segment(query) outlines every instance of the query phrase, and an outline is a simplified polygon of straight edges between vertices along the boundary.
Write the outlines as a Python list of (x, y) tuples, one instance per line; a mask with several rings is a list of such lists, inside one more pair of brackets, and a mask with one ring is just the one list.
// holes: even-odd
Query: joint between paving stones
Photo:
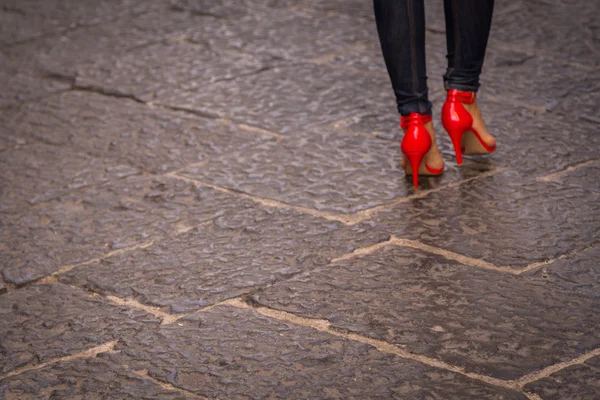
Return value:
[(111, 295), (104, 295), (105, 298), (118, 305), (129, 307), (141, 310), (153, 315), (157, 318), (161, 320), (161, 325), (167, 325), (175, 322), (187, 316), (189, 314), (180, 314), (178, 315), (170, 314), (161, 310), (160, 308), (146, 305), (141, 303), (137, 300), (128, 298), (124, 299)]
[(560, 171), (555, 172), (547, 175), (541, 176), (536, 178), (536, 180), (544, 182), (551, 182), (567, 174), (582, 168), (598, 164), (600, 165), (600, 159), (594, 159), (590, 160), (570, 166)]
[(113, 340), (78, 353), (62, 357), (55, 358), (46, 362), (34, 365), (18, 368), (11, 372), (0, 377), (1, 380), (24, 373), (29, 371), (41, 369), (53, 364), (61, 362), (66, 362), (78, 359), (94, 358), (101, 353), (114, 352), (114, 348), (118, 342), (118, 340)]
[(66, 273), (72, 270), (77, 267), (83, 266), (98, 262), (105, 259), (118, 255), (141, 249), (145, 249), (150, 247), (155, 244), (155, 240), (151, 240), (135, 245), (111, 251), (102, 256), (94, 258), (78, 263), (64, 266), (60, 268), (54, 272), (50, 275), (39, 279), (35, 281), (30, 283), (48, 283), (57, 281), (59, 275)]
[(204, 400), (208, 400), (208, 398), (175, 386), (157, 379), (148, 374), (148, 370), (143, 370), (137, 371), (129, 368), (130, 371), (136, 375), (144, 379), (147, 379), (151, 381), (162, 388), (169, 391), (174, 391), (179, 393), (185, 396), (192, 397), (198, 399)]
[(291, 313), (266, 307), (246, 297), (237, 297), (220, 303), (212, 307), (224, 305), (252, 310), (266, 317), (310, 328), (349, 340), (369, 345), (384, 353), (392, 354), (404, 359), (409, 359), (430, 366), (461, 374), (472, 379), (496, 386), (519, 391), (530, 399), (535, 400), (540, 399), (537, 395), (524, 391), (524, 386), (528, 384), (547, 377), (570, 366), (581, 364), (591, 358), (600, 355), (600, 348), (595, 349), (577, 358), (549, 366), (539, 371), (528, 374), (516, 380), (505, 380), (469, 372), (460, 367), (435, 359), (408, 352), (397, 346), (388, 342), (363, 336), (358, 334), (333, 327), (328, 320), (301, 317)]
[(300, 206), (293, 205), (272, 199), (255, 196), (236, 189), (225, 188), (180, 175), (177, 173), (170, 173), (162, 176), (167, 176), (186, 181), (197, 186), (206, 186), (221, 192), (246, 198), (266, 207), (277, 208), (292, 209), (304, 213), (329, 220), (337, 221), (349, 226), (355, 225), (370, 218), (373, 213), (391, 208), (399, 204), (423, 198), (429, 195), (449, 188), (453, 188), (472, 181), (486, 178), (505, 171), (504, 167), (485, 172), (476, 176), (452, 183), (433, 189), (421, 191), (408, 196), (394, 200), (388, 203), (377, 206), (350, 214), (335, 214), (316, 210)]
[(227, 305), (243, 309), (250, 309), (264, 316), (274, 319), (291, 323), (297, 325), (307, 327), (352, 341), (372, 346), (381, 352), (395, 355), (401, 358), (416, 361), (423, 364), (457, 373), (492, 385), (515, 390), (520, 390), (516, 383), (511, 381), (506, 381), (482, 375), (467, 372), (463, 369), (438, 360), (408, 352), (395, 345), (377, 339), (373, 339), (349, 332), (345, 332), (339, 329), (333, 328), (330, 322), (326, 320), (301, 317), (291, 313), (266, 307), (243, 298), (235, 298), (222, 303), (222, 305)]
[(433, 246), (414, 240), (402, 238), (392, 235), (388, 240), (366, 247), (356, 249), (351, 252), (331, 260), (330, 264), (336, 263), (362, 256), (371, 254), (385, 247), (390, 246), (407, 247), (417, 249), (429, 253), (440, 255), (447, 259), (455, 261), (467, 266), (515, 275), (521, 275), (530, 272), (591, 248), (598, 246), (600, 242), (595, 242), (589, 246), (568, 252), (551, 259), (532, 263), (520, 269), (516, 269), (505, 266), (497, 266), (484, 260), (470, 257), (448, 250), (439, 247)]
[(523, 387), (528, 384), (547, 377), (555, 373), (571, 366), (576, 365), (582, 364), (589, 359), (600, 355), (600, 348), (597, 348), (576, 358), (571, 360), (551, 365), (539, 371), (528, 374), (520, 378), (515, 381), (519, 387)]

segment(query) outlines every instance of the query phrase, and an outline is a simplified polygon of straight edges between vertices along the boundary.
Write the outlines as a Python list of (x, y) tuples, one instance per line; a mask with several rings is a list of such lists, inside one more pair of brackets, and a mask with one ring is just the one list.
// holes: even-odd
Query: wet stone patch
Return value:
[(162, 388), (157, 384), (148, 379), (139, 376), (122, 366), (112, 364), (99, 358), (92, 358), (56, 363), (37, 370), (23, 373), (0, 381), (0, 395), (7, 399), (20, 398), (110, 398), (155, 399), (181, 400), (187, 398), (176, 391), (169, 391)]
[(519, 270), (533, 263), (554, 259), (572, 251), (588, 247), (597, 241), (600, 216), (598, 194), (589, 190), (564, 184), (541, 182), (511, 171), (504, 171), (488, 177), (432, 193), (424, 198), (373, 213), (372, 220), (380, 228), (399, 236), (418, 240), (427, 244), (501, 266)]
[(521, 394), (468, 379), (461, 375), (441, 370), (378, 352), (369, 346), (341, 339), (306, 327), (296, 326), (261, 316), (253, 311), (221, 306), (204, 313), (198, 313), (153, 332), (144, 333), (135, 338), (121, 341), (116, 348), (119, 352), (108, 356), (116, 363), (127, 363), (135, 369), (147, 369), (149, 374), (155, 378), (210, 398), (248, 398), (253, 399), (276, 398), (364, 398), (368, 397), (391, 398), (428, 398), (439, 399), (453, 397), (464, 399), (526, 399)]
[(227, 299), (243, 295), (327, 263), (333, 258), (352, 252), (355, 248), (366, 247), (387, 239), (387, 235), (380, 233), (367, 223), (349, 227), (342, 224), (284, 209), (270, 209), (240, 202), (238, 207), (217, 217), (210, 223), (195, 227), (192, 222), (183, 218), (173, 224), (180, 234), (145, 249), (141, 249), (107, 258), (102, 261), (78, 267), (58, 277), (63, 282), (84, 287), (93, 291), (113, 295), (122, 298), (131, 298), (148, 305), (165, 308), (168, 312), (177, 313), (194, 311)]
[[(140, 174), (140, 170), (124, 165), (119, 165), (109, 160), (91, 157), (71, 149), (42, 144), (41, 143), (23, 146), (14, 150), (3, 153), (0, 159), (0, 166), (2, 173), (0, 177), (0, 211), (22, 209), (30, 205), (51, 200), (64, 195), (74, 190), (89, 186)], [(20, 132), (12, 131), (16, 136)]]
[[(215, 185), (286, 203), (334, 213), (347, 214), (386, 204), (413, 193), (411, 185), (400, 166), (401, 154), (397, 143), (358, 135), (350, 135), (316, 130), (307, 134), (286, 138), (280, 141), (262, 143), (214, 158), (205, 166), (186, 168), (180, 175)], [(475, 165), (459, 170), (450, 164), (442, 178), (422, 178), (424, 189), (432, 189), (461, 180), (475, 177), (488, 170), (485, 165)]]
[[(115, 305), (98, 296), (91, 296), (85, 291), (58, 284), (31, 285), (32, 286), (0, 296), (0, 316), (2, 320), (0, 327), (0, 337), (2, 337), (0, 365), (0, 375), (5, 375), (16, 369), (40, 364), (62, 357), (72, 355), (151, 327), (156, 327), (160, 321), (154, 317), (142, 311)], [(5, 382), (0, 382), (1, 389)]]
[(137, 178), (88, 189), (60, 197), (47, 204), (40, 205), (18, 214), (7, 214), (3, 221), (4, 226), (0, 233), (0, 240), (5, 267), (2, 272), (5, 281), (21, 285), (37, 280), (55, 272), (61, 268), (104, 256), (111, 252), (150, 243), (175, 233), (181, 220), (193, 227), (249, 203), (236, 197), (225, 195), (208, 188), (199, 188), (190, 183), (168, 178), (141, 179)]
[(386, 247), (371, 254), (318, 268), (258, 292), (253, 299), (261, 305), (310, 318), (327, 319), (337, 328), (393, 343), (410, 352), (441, 360), (464, 368), (468, 371), (508, 380), (515, 379), (557, 363), (571, 360), (598, 347), (600, 338), (597, 332), (600, 322), (596, 299), (576, 295), (536, 278), (525, 279), (508, 274), (468, 267), (441, 257), (410, 248)]
[[(527, 1), (521, 0), (516, 2), (506, 3), (495, 16), (490, 39), (491, 45), (497, 44), (508, 45), (529, 51), (560, 58), (564, 60), (595, 67), (599, 64), (596, 52), (593, 47), (594, 39), (594, 30), (599, 26), (594, 14), (596, 7), (595, 2), (581, 2), (570, 0), (558, 2), (548, 2), (541, 4), (534, 4)], [(574, 71), (566, 66), (562, 70)]]
[[(275, 60), (269, 57), (261, 57), (246, 53), (222, 51), (203, 44), (191, 44), (184, 41), (164, 42), (135, 49), (124, 55), (102, 59), (80, 66), (77, 72), (76, 87), (135, 97), (139, 101), (148, 102), (170, 96), (182, 90), (203, 93), (211, 91), (214, 83), (222, 81), (231, 81), (237, 77), (256, 74), (271, 67)], [(170, 60), (161, 67), (157, 67), (162, 60)]]
[(291, 65), (281, 65), (254, 75), (239, 78), (233, 81), (218, 82), (200, 91), (179, 91), (172, 96), (158, 99), (157, 102), (161, 104), (229, 118), (284, 134), (291, 135), (318, 125), (329, 123), (348, 117), (366, 109), (389, 111), (394, 104), (393, 94), (390, 90), (387, 78), (380, 76), (374, 76), (327, 66), (300, 63)]
[(251, 14), (239, 19), (218, 19), (209, 24), (198, 25), (187, 32), (191, 41), (198, 43), (210, 43), (212, 47), (235, 49), (254, 54), (262, 54), (284, 59), (298, 61), (328, 57), (332, 54), (343, 52), (362, 43), (366, 43), (376, 34), (374, 23), (349, 14), (336, 12), (325, 12), (308, 7), (292, 7), (283, 9), (272, 9)]
[[(114, 163), (127, 165), (155, 174), (165, 173), (192, 164), (206, 162), (212, 157), (236, 150), (242, 150), (261, 141), (275, 141), (274, 135), (244, 130), (233, 124), (173, 111), (149, 107), (128, 99), (121, 99), (88, 92), (67, 92), (35, 103), (23, 105), (13, 112), (0, 115), (3, 130), (12, 135), (24, 138), (34, 138), (63, 148), (52, 150), (61, 154), (69, 154), (67, 148), (73, 148), (97, 157), (114, 159)], [(33, 157), (35, 153), (24, 151), (21, 158)]]
[(579, 295), (594, 298), (600, 297), (600, 270), (598, 270), (598, 260), (600, 260), (600, 241), (592, 247), (576, 253), (527, 273), (527, 275), (533, 276), (544, 279), (550, 284), (557, 286), (561, 290), (570, 291)]
[(600, 391), (600, 357), (594, 357), (579, 365), (574, 365), (566, 368), (538, 381), (526, 385), (524, 389), (529, 392), (535, 393), (546, 400), (573, 399), (595, 399)]

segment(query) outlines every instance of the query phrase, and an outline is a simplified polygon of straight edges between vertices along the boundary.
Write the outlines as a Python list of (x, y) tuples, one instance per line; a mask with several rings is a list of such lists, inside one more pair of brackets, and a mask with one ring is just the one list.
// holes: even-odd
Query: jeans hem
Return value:
[(420, 102), (416, 102), (400, 105), (398, 107), (398, 112), (403, 116), (407, 116), (411, 113), (416, 113), (424, 115), (432, 115), (432, 103), (428, 101), (427, 103)]
[(477, 93), (480, 86), (481, 85), (471, 85), (459, 84), (448, 82), (444, 82), (444, 87), (446, 91), (452, 90), (456, 90), (468, 92), (473, 92)]

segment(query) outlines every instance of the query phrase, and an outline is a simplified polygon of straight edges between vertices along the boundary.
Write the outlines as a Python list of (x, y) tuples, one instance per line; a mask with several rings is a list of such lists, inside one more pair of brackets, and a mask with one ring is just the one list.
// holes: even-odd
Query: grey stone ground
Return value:
[(600, 79), (598, 0), (498, 1), (481, 94), (483, 113), (500, 146), (490, 158), (471, 158), (459, 169), (439, 121), (445, 48), (442, 1), (426, 0), (429, 75), (437, 128), (448, 171), (439, 179), (422, 179), (423, 190), (415, 193), (399, 168), (398, 117), (378, 46), (370, 0), (0, 0), (0, 399), (76, 398), (193, 399), (353, 398), (412, 399), (600, 399), (600, 118), (598, 114)]

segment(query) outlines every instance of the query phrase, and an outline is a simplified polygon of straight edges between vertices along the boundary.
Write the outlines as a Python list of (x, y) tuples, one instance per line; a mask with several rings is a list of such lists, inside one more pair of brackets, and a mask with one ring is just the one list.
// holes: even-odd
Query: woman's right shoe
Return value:
[(483, 140), (480, 134), (473, 126), (473, 117), (467, 110), (463, 104), (474, 104), (476, 97), (475, 92), (465, 92), (452, 89), (447, 92), (447, 97), (442, 109), (442, 122), (452, 141), (456, 155), (457, 160), (457, 164), (462, 165), (462, 156), (465, 150), (463, 143), (463, 138), (466, 133), (472, 132), (485, 150), (486, 153), (491, 153), (496, 149), (496, 145), (490, 146)]
[[(431, 116), (417, 113), (411, 113), (407, 116), (401, 116), (401, 127), (405, 132), (401, 145), (401, 149), (410, 163), (412, 175), (412, 179), (415, 189), (418, 189), (418, 179), (420, 166), (427, 153), (430, 151), (433, 143), (429, 132), (424, 125), (432, 120)], [(440, 169), (434, 169), (424, 165), (429, 175), (439, 175), (443, 173), (443, 167)]]

